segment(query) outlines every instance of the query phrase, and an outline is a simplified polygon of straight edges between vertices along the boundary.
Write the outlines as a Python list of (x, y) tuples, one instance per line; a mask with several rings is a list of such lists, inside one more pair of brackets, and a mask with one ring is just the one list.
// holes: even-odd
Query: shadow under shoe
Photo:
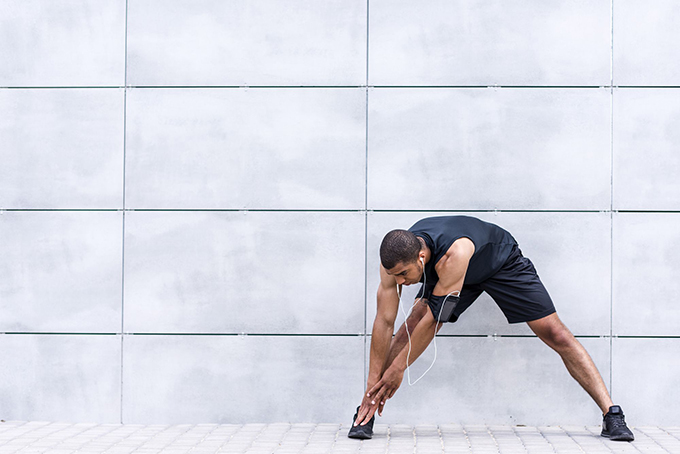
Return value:
[(626, 424), (624, 414), (620, 406), (616, 405), (610, 407), (608, 412), (603, 419), (601, 436), (609, 438), (615, 441), (634, 441), (634, 436)]
[(348, 435), (349, 438), (358, 439), (371, 439), (373, 435), (373, 427), (375, 419), (374, 415), (367, 424), (354, 426), (358, 413), (360, 407), (357, 407), (357, 411), (354, 415), (351, 428), (350, 429)]

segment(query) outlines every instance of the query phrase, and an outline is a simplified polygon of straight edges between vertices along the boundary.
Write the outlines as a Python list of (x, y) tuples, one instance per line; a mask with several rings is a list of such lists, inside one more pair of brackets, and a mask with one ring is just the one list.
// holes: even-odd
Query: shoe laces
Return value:
[(613, 415), (609, 415), (608, 422), (608, 424), (611, 428), (624, 427), (626, 426), (624, 414), (614, 414)]

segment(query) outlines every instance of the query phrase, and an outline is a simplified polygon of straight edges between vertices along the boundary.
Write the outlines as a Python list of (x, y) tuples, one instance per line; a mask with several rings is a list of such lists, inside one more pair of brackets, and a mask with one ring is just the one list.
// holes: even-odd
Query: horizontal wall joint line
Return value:
[(102, 332), (58, 332), (38, 331), (34, 332), (26, 331), (21, 332), (17, 331), (9, 331), (5, 332), (0, 332), (0, 335), (75, 335), (86, 336), (90, 335), (97, 336), (190, 336), (223, 337), (317, 337), (363, 337), (365, 333), (268, 333), (251, 333), (239, 332), (211, 333), (199, 332), (195, 333), (189, 332), (126, 332), (122, 333)]
[(290, 209), (258, 208), (241, 209), (236, 208), (109, 208), (0, 208), (0, 214), (7, 212), (228, 212), (232, 213), (265, 212), (315, 213), (421, 213), (425, 214), (430, 213), (622, 213), (659, 214), (678, 214), (680, 210), (588, 210), (556, 209), (432, 209), (354, 209), (316, 209), (294, 208)]
[(232, 332), (226, 333), (198, 333), (180, 332), (176, 333), (166, 332), (127, 332), (123, 335), (136, 336), (196, 336), (219, 337), (363, 337), (364, 333), (248, 333), (244, 332), (236, 333)]
[(442, 209), (362, 209), (312, 209), (296, 208), (288, 209), (252, 208), (246, 209), (226, 208), (95, 208), (0, 208), (0, 216), (4, 213), (17, 212), (42, 212), (46, 213), (53, 212), (149, 212), (169, 213), (174, 212), (197, 212), (252, 213), (358, 213), (362, 214), (371, 213), (420, 213), (424, 215), (431, 214), (462, 213), (487, 213), (491, 214), (506, 213), (596, 213), (645, 214), (679, 214), (680, 210), (581, 210), (559, 209)]
[(104, 85), (98, 86), (94, 85), (77, 86), (2, 86), (0, 89), (10, 90), (89, 89), (205, 89), (334, 89), (610, 89), (614, 88), (619, 89), (675, 89), (680, 88), (678, 85), (558, 85), (522, 85), (500, 84), (452, 85), (384, 85), (359, 84), (355, 85)]
[[(365, 337), (372, 337), (371, 333), (319, 333), (251, 333), (241, 332), (211, 333), (199, 332), (195, 333), (189, 332), (126, 332), (122, 333), (116, 332), (65, 332), (37, 331), (33, 332), (29, 331), (9, 331), (5, 332), (0, 332), (0, 335), (64, 335), (91, 336), (193, 336), (216, 337)], [(610, 338), (619, 339), (680, 339), (680, 335), (611, 335), (607, 334), (599, 335), (578, 334), (574, 337), (584, 339), (606, 339)], [(438, 334), (437, 338), (537, 338), (537, 336), (532, 334)]]
[(102, 332), (58, 332), (38, 331), (34, 332), (26, 331), (22, 332), (14, 331), (9, 331), (7, 332), (0, 332), (0, 334), (5, 335), (79, 335), (86, 336), (84, 335), (103, 336), (120, 336), (122, 333)]

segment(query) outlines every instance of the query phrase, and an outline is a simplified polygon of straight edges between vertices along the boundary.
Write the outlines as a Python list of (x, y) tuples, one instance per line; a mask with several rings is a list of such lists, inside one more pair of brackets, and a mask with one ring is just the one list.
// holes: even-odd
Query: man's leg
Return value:
[(613, 404), (600, 373), (585, 349), (558, 317), (556, 313), (527, 323), (536, 335), (559, 354), (572, 377), (578, 382), (593, 399), (601, 409), (603, 414), (607, 413)]

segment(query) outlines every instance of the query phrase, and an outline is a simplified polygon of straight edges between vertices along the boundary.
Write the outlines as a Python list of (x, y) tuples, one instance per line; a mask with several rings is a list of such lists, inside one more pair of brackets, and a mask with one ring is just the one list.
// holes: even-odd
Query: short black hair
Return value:
[(388, 270), (393, 268), (399, 263), (407, 264), (416, 261), (421, 248), (421, 244), (416, 235), (411, 232), (406, 230), (397, 229), (391, 231), (385, 235), (380, 247), (380, 257), (383, 267)]

